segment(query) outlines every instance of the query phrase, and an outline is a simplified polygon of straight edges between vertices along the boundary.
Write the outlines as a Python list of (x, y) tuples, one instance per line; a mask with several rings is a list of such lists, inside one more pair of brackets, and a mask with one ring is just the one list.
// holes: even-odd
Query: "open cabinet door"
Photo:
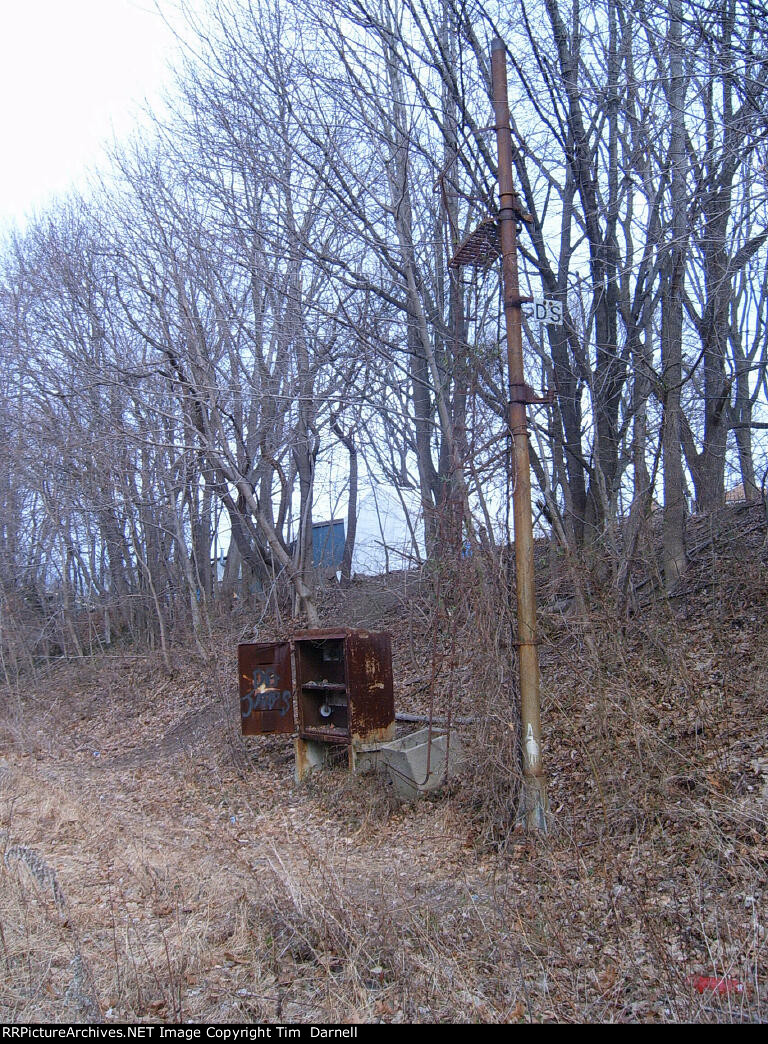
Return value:
[(247, 735), (276, 734), (288, 734), (294, 732), (294, 721), (290, 643), (243, 643), (238, 646), (238, 669), (242, 734)]

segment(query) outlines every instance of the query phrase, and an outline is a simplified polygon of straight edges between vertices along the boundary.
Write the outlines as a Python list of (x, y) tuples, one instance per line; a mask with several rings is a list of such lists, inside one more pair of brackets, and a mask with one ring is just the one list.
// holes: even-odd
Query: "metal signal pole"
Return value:
[(534, 571), (534, 554), (529, 449), (527, 423), (527, 405), (538, 400), (524, 378), (521, 306), (531, 298), (520, 298), (517, 255), (517, 224), (523, 213), (513, 182), (513, 160), (508, 98), (505, 42), (496, 37), (491, 44), (492, 87), (498, 155), (498, 173), (500, 196), (498, 223), (502, 261), (503, 299), (507, 344), (509, 393), (509, 422), (514, 448), (514, 480), (513, 507), (517, 595), (518, 651), (523, 757), (523, 785), (517, 819), (529, 829), (546, 832), (546, 779), (542, 769), (538, 647)]

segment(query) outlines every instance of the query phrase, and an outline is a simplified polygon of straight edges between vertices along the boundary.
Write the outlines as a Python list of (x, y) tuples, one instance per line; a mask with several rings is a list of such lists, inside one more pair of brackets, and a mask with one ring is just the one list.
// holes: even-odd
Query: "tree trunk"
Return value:
[(684, 159), (685, 135), (683, 105), (684, 95), (681, 34), (682, 30), (681, 0), (670, 0), (670, 28), (669, 100), (672, 124), (670, 146), (671, 187), (673, 220), (668, 284), (662, 305), (662, 363), (664, 394), (663, 400), (662, 457), (664, 472), (663, 566), (665, 586), (669, 590), (686, 568), (685, 525), (686, 511), (680, 430), (680, 397), (682, 378), (682, 297), (685, 262), (685, 180)]
[(349, 457), (349, 487), (346, 536), (341, 566), (341, 586), (346, 589), (351, 585), (352, 563), (356, 536), (358, 485), (358, 455), (351, 431), (346, 435), (337, 422), (333, 426), (334, 432), (347, 450)]

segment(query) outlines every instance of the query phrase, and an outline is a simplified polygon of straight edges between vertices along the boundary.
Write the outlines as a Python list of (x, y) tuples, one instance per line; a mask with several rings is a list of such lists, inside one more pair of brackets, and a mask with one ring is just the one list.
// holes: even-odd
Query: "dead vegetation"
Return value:
[[(546, 839), (528, 838), (514, 829), (514, 639), (504, 607), (506, 564), (463, 560), (443, 577), (408, 574), (358, 581), (347, 594), (329, 590), (324, 618), (393, 631), (397, 709), (475, 720), (459, 727), (471, 751), (464, 773), (437, 798), (402, 806), (382, 778), (355, 778), (336, 768), (297, 788), (289, 740), (242, 740), (237, 732), (233, 633), (213, 637), (204, 653), (176, 647), (172, 674), (152, 655), (113, 655), (38, 672), (3, 694), (0, 728), (0, 1016), (4, 1021), (115, 1020), (204, 1021), (764, 1021), (766, 1017), (766, 868), (768, 864), (768, 758), (765, 745), (768, 673), (764, 655), (768, 598), (764, 523), (757, 508), (691, 524), (692, 566), (671, 600), (653, 594), (653, 567), (637, 571), (627, 600), (610, 581), (572, 598), (572, 573), (550, 559), (541, 589), (543, 704), (552, 831)], [(725, 981), (720, 991), (695, 989), (696, 975)]]

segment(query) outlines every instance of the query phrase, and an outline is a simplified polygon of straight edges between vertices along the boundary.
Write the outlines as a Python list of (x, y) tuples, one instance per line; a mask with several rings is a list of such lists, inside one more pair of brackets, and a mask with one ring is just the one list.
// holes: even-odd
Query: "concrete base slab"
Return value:
[[(297, 782), (301, 782), (328, 762), (332, 751), (342, 752), (345, 748), (338, 744), (334, 745), (323, 742), (294, 737), (295, 755), (295, 777)], [(346, 748), (350, 772), (357, 774), (369, 774), (381, 770), (379, 754), (382, 744), (378, 743), (363, 744), (353, 743)]]
[(297, 736), (294, 740), (295, 754), (295, 777), (297, 782), (301, 782), (312, 773), (324, 765), (328, 759), (330, 749), (329, 744), (302, 739)]

